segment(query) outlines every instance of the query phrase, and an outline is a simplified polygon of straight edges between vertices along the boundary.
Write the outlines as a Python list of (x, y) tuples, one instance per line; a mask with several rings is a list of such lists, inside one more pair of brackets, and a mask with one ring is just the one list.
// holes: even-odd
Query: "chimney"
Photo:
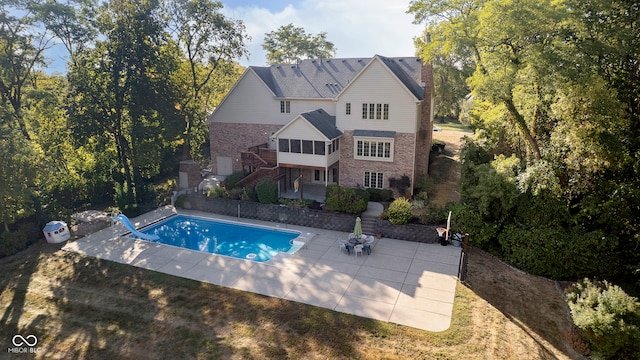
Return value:
[(420, 120), (418, 128), (418, 132), (416, 138), (415, 161), (415, 181), (419, 182), (425, 179), (428, 175), (429, 154), (432, 144), (433, 108), (432, 110), (433, 84), (432, 64), (421, 63), (421, 81), (424, 88), (423, 93), (423, 97), (420, 108)]

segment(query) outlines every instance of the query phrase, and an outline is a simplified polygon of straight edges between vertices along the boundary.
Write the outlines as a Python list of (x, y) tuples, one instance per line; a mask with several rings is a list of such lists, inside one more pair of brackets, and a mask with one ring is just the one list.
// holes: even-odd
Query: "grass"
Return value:
[[(0, 339), (8, 339), (17, 334), (35, 334), (38, 338), (39, 358), (129, 359), (134, 358), (154, 359), (177, 358), (210, 359), (486, 359), (485, 339), (476, 335), (484, 331), (477, 325), (476, 312), (487, 313), (486, 309), (477, 309), (483, 302), (471, 289), (458, 284), (451, 327), (446, 331), (435, 333), (341, 313), (326, 309), (221, 287), (62, 251), (57, 246), (41, 242), (16, 255), (0, 260), (0, 270), (3, 274), (0, 285)], [(502, 359), (513, 358), (507, 351)]]
[(449, 118), (445, 118), (439, 117), (434, 120), (434, 125), (444, 130), (459, 131), (468, 132), (472, 132), (472, 129), (458, 121), (457, 119)]

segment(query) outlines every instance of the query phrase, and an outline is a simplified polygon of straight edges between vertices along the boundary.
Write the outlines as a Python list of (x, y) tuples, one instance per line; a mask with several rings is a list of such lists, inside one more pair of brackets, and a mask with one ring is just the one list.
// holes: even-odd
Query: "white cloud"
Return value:
[(248, 46), (250, 53), (250, 59), (240, 61), (244, 65), (264, 65), (266, 61), (265, 53), (261, 46), (264, 40), (264, 34), (290, 23), (305, 29), (307, 33), (315, 34), (326, 31), (328, 40), (334, 43), (337, 50), (336, 57), (370, 57), (376, 54), (387, 56), (415, 56), (413, 38), (421, 35), (423, 26), (412, 24), (413, 16), (405, 13), (409, 6), (409, 0), (305, 0), (295, 6), (289, 5), (280, 11), (274, 12), (258, 6), (232, 8), (226, 6), (223, 12), (229, 17), (242, 20), (246, 27), (247, 32), (252, 38)]

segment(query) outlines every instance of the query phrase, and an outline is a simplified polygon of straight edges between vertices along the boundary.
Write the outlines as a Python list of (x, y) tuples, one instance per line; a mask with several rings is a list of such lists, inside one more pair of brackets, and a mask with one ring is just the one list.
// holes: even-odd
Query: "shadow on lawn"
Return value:
[(268, 358), (303, 357), (307, 354), (318, 354), (318, 349), (329, 358), (359, 357), (359, 341), (363, 336), (386, 337), (390, 329), (375, 321), (302, 304), (203, 283), (59, 250), (61, 246), (39, 243), (10, 258), (0, 259), (0, 270), (4, 275), (0, 281), (0, 296), (9, 302), (4, 313), (0, 313), (0, 338), (8, 348), (15, 334), (38, 336), (38, 357), (75, 358), (226, 358), (234, 356)]

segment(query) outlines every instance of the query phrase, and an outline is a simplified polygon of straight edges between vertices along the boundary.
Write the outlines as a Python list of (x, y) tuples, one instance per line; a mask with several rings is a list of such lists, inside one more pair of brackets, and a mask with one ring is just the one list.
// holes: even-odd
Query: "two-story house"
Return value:
[(433, 91), (431, 66), (423, 64), (418, 57), (389, 58), (377, 55), (371, 58), (323, 59), (305, 60), (298, 64), (275, 65), (267, 67), (249, 66), (208, 120), (210, 129), (211, 153), (213, 172), (220, 175), (228, 175), (235, 171), (252, 172), (254, 177), (269, 176), (279, 179), (283, 188), (290, 188), (296, 178), (304, 183), (335, 184), (352, 187), (390, 188), (390, 180), (407, 176), (411, 182), (410, 189), (427, 175), (433, 123)]

